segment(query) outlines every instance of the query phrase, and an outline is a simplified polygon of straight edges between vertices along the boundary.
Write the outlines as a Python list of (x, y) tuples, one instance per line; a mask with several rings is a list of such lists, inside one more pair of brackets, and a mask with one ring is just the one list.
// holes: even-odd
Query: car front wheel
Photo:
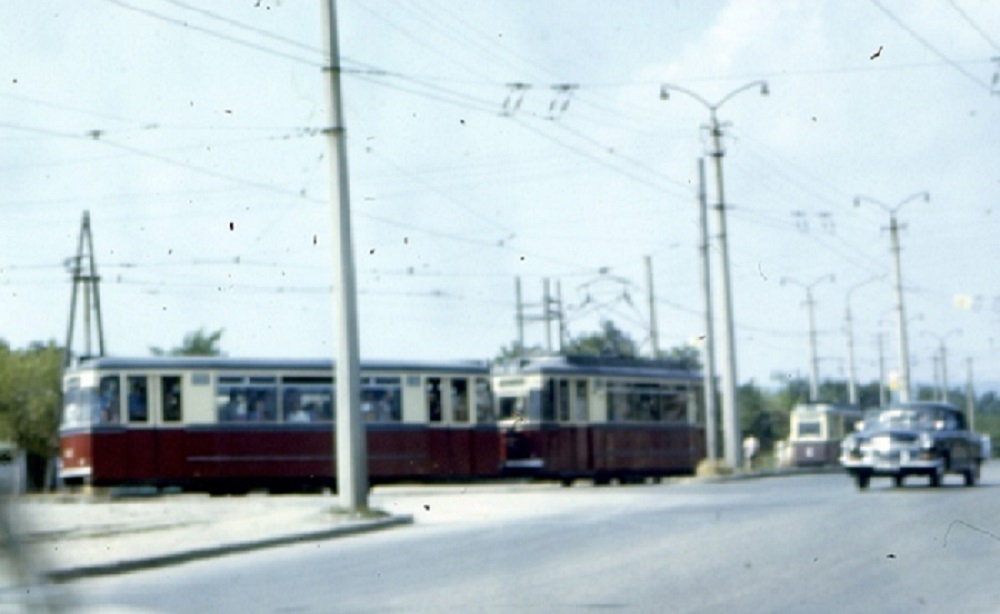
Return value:
[(976, 485), (980, 478), (980, 466), (978, 462), (974, 462), (969, 468), (965, 470), (964, 474), (965, 485), (969, 487)]

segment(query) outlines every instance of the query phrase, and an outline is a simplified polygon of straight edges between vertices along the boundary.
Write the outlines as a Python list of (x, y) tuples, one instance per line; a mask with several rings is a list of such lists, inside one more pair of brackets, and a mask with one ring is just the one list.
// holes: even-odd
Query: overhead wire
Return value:
[(989, 91), (991, 90), (990, 85), (969, 72), (958, 63), (947, 56), (912, 28), (905, 23), (897, 16), (883, 5), (879, 0), (869, 0), (873, 5), (881, 11), (892, 21), (909, 34), (923, 46), (930, 51), (936, 56), (975, 84)]

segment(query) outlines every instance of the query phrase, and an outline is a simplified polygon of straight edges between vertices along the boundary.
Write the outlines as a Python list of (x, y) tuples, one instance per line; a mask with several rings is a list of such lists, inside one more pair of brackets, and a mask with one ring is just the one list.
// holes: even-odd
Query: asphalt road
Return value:
[(588, 485), (566, 489), (550, 485), (386, 488), (375, 492), (372, 505), (417, 516), (414, 526), (379, 533), (191, 563), (177, 567), (76, 583), (72, 588), (85, 604), (122, 604), (166, 612), (310, 613), (315, 612), (532, 612), (613, 610), (647, 612), (996, 612), (1000, 606), (1000, 464), (984, 468), (982, 486), (966, 489), (954, 475), (934, 490), (917, 480), (898, 490), (887, 480), (875, 480), (871, 490), (860, 494), (846, 475), (831, 474), (703, 483), (594, 488)]

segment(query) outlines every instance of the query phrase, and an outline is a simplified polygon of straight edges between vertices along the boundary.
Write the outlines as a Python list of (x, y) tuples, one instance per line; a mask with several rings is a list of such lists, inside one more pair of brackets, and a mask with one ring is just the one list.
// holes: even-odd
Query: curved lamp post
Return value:
[(902, 288), (899, 244), (898, 235), (897, 212), (906, 204), (921, 197), (925, 202), (929, 201), (929, 192), (923, 191), (912, 194), (895, 205), (891, 206), (869, 197), (862, 195), (855, 196), (854, 205), (859, 207), (862, 202), (868, 202), (877, 205), (890, 214), (890, 224), (891, 248), (894, 260), (896, 305), (900, 368), (900, 385), (899, 389), (901, 402), (908, 402), (910, 397), (910, 380), (909, 357), (905, 312)]
[(753, 81), (733, 90), (713, 104), (695, 92), (673, 84), (661, 84), (660, 98), (667, 101), (672, 93), (682, 93), (702, 104), (710, 113), (710, 128), (713, 149), (710, 153), (714, 160), (716, 176), (718, 228), (722, 274), (722, 296), (724, 311), (724, 336), (726, 343), (726, 355), (722, 377), (723, 391), (722, 397), (723, 407), (724, 456), (728, 465), (735, 468), (741, 466), (741, 447), (742, 433), (737, 396), (737, 378), (735, 341), (725, 209), (722, 162), (724, 151), (721, 144), (722, 128), (717, 117), (717, 109), (740, 93), (758, 87), (762, 95), (769, 95), (767, 81)]

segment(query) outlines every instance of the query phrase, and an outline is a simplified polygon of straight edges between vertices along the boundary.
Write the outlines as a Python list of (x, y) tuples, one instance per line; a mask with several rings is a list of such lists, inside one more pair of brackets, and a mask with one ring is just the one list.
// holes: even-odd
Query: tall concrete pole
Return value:
[(523, 358), (524, 348), (524, 320), (522, 296), (521, 281), (520, 277), (516, 277), (515, 280), (516, 302), (516, 318), (519, 348), (518, 351), (521, 355), (517, 358)]
[(815, 304), (812, 292), (813, 287), (825, 281), (835, 281), (835, 275), (826, 275), (809, 284), (804, 284), (791, 278), (783, 277), (780, 281), (780, 285), (792, 284), (805, 289), (807, 298), (806, 305), (808, 310), (810, 350), (810, 400), (815, 403), (819, 398), (818, 388), (819, 384), (817, 342), (817, 335), (814, 310)]
[(877, 276), (854, 285), (847, 291), (845, 301), (846, 312), (845, 323), (845, 330), (847, 338), (848, 348), (849, 370), (849, 404), (857, 406), (859, 402), (857, 388), (857, 379), (854, 347), (853, 326), (853, 322), (851, 306), (851, 297), (853, 292), (877, 280), (882, 278), (882, 276)]
[(709, 249), (709, 239), (705, 171), (703, 158), (698, 159), (699, 185), (698, 198), (699, 202), (701, 243), (700, 248), (703, 296), (705, 311), (705, 336), (703, 345), (705, 354), (705, 364), (703, 368), (704, 382), (703, 381), (706, 424), (706, 445), (708, 461), (717, 460), (717, 423), (715, 395), (715, 387), (716, 373), (713, 346), (715, 342), (713, 318)]
[(880, 401), (880, 406), (885, 407), (889, 401), (888, 388), (886, 383), (885, 366), (883, 339), (883, 335), (880, 331), (877, 336), (879, 363)]
[(905, 204), (917, 198), (921, 198), (929, 202), (929, 192), (919, 192), (909, 196), (893, 207), (866, 196), (860, 195), (855, 198), (855, 206), (859, 206), (861, 202), (868, 201), (881, 207), (890, 214), (890, 225), (891, 247), (895, 272), (894, 289), (897, 318), (897, 333), (899, 348), (900, 374), (899, 389), (899, 398), (901, 402), (908, 402), (910, 398), (911, 386), (907, 326), (903, 293), (897, 218), (896, 214)]
[(894, 292), (895, 298), (895, 307), (897, 315), (897, 335), (899, 350), (900, 373), (899, 392), (901, 402), (908, 402), (910, 398), (911, 385), (910, 372), (910, 364), (904, 300), (902, 286), (899, 239), (898, 238), (898, 227), (896, 215), (892, 211), (890, 218), (891, 249), (893, 257), (895, 274)]
[(327, 71), (329, 85), (330, 127), (327, 131), (331, 150), (331, 195), (333, 236), (335, 243), (333, 250), (335, 314), (338, 347), (336, 365), (336, 420), (334, 424), (336, 446), (337, 488), (342, 508), (352, 512), (362, 512), (368, 509), (368, 476), (366, 431), (360, 409), (360, 373), (359, 340), (355, 276), (351, 230), (350, 200), (346, 142), (346, 130), (341, 107), (340, 61), (336, 11), (336, 0), (321, 0), (322, 23), (329, 46), (330, 66)]
[(551, 305), (549, 279), (544, 277), (543, 282), (543, 318), (545, 323), (546, 345), (547, 353), (551, 354), (552, 350), (551, 321)]
[(952, 329), (943, 335), (939, 335), (925, 330), (922, 334), (935, 338), (939, 343), (939, 351), (935, 358), (939, 361), (940, 367), (940, 379), (935, 382), (939, 384), (940, 401), (948, 402), (947, 354), (946, 341), (950, 336), (961, 336), (962, 332), (961, 329)]
[(653, 278), (653, 272), (651, 256), (647, 255), (644, 258), (646, 271), (649, 303), (650, 333), (652, 354), (654, 359), (660, 357), (659, 336), (655, 304), (655, 296)]
[(738, 384), (735, 336), (725, 209), (725, 200), (722, 161), (724, 153), (721, 142), (723, 131), (716, 114), (717, 109), (739, 93), (758, 86), (762, 95), (768, 95), (768, 87), (766, 81), (755, 81), (737, 88), (713, 104), (690, 90), (671, 84), (661, 84), (661, 99), (669, 99), (670, 92), (680, 92), (696, 100), (710, 111), (709, 129), (712, 137), (712, 150), (710, 154), (714, 161), (716, 180), (718, 240), (720, 252), (721, 284), (724, 317), (725, 359), (722, 379), (723, 387), (723, 422), (725, 459), (730, 468), (742, 467), (742, 431), (738, 397)]
[(967, 420), (969, 425), (969, 429), (975, 431), (975, 402), (973, 382), (973, 359), (969, 356), (966, 360), (967, 368), (966, 398), (967, 412)]

